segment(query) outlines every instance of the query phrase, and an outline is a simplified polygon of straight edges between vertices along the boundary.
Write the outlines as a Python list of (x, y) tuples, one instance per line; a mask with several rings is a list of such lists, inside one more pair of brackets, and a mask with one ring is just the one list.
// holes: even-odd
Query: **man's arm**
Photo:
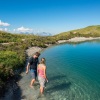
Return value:
[(28, 63), (26, 69), (26, 75), (29, 71), (30, 65), (30, 63)]
[(37, 65), (41, 64), (40, 63), (38, 58), (38, 60)]
[(28, 73), (30, 68), (30, 64), (33, 62), (33, 58), (31, 57), (28, 62), (26, 69), (26, 75)]

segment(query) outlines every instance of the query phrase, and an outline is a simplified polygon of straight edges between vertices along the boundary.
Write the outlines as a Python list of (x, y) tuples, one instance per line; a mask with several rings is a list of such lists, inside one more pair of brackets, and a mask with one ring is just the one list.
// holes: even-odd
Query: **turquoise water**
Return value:
[(42, 53), (40, 57), (45, 57), (46, 59), (47, 70), (47, 74), (49, 81), (45, 90), (45, 92), (46, 98), (50, 98), (47, 100), (100, 100), (100, 41), (93, 41), (91, 42), (87, 42), (79, 44), (65, 44), (54, 46), (51, 47), (42, 52)]

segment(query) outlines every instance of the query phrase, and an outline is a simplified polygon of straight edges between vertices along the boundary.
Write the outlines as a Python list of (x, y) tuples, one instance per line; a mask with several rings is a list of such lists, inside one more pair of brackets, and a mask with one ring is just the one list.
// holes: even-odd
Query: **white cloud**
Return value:
[(7, 27), (6, 29), (5, 27), (4, 31), (8, 31)]
[(0, 32), (1, 31), (4, 29), (0, 28)]
[(10, 24), (9, 23), (3, 22), (0, 20), (0, 26), (10, 26)]
[(34, 29), (26, 28), (22, 26), (22, 27), (15, 29), (12, 31), (24, 32), (32, 32), (33, 30)]
[(0, 31), (8, 31), (8, 29), (6, 28), (0, 28)]
[(14, 33), (16, 30), (17, 29), (13, 29)]

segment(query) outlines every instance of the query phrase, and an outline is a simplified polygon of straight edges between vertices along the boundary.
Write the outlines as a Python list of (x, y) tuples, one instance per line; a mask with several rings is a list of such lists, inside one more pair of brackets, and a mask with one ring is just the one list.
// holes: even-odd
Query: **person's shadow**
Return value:
[(67, 77), (63, 75), (60, 75), (52, 77), (49, 78), (50, 82), (51, 83), (47, 83), (51, 85), (49, 86), (48, 84), (46, 91), (53, 92), (57, 91), (61, 91), (64, 90), (62, 91), (69, 89), (71, 85), (71, 82), (67, 80), (66, 82)]

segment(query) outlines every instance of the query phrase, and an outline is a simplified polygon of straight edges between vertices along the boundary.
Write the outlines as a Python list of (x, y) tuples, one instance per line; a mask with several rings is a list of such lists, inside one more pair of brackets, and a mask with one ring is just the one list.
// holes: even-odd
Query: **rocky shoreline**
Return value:
[(94, 37), (96, 38), (91, 37), (85, 38), (87, 37), (75, 37), (73, 38), (72, 38), (68, 40), (60, 40), (59, 39), (58, 44), (60, 43), (71, 42), (77, 43), (75, 42), (82, 42), (90, 40), (93, 40), (100, 39), (100, 37)]

